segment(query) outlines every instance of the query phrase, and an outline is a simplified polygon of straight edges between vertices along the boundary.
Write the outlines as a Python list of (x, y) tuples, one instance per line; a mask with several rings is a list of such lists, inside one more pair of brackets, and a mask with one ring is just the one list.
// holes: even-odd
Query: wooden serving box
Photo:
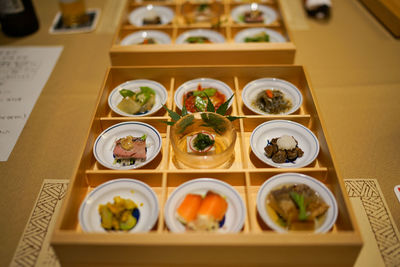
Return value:
[[(214, 0), (194, 1), (190, 0), (162, 1), (148, 1), (136, 2), (129, 0), (126, 6), (111, 46), (110, 53), (111, 62), (113, 66), (150, 65), (157, 65), (161, 66), (168, 65), (229, 65), (233, 64), (237, 65), (293, 64), (296, 49), (286, 25), (284, 15), (281, 11), (279, 0), (253, 1), (274, 9), (278, 15), (278, 19), (270, 25), (260, 24), (238, 24), (230, 16), (232, 9), (239, 5), (253, 3), (248, 1), (238, 2), (231, 0), (224, 0), (220, 1)], [(169, 7), (176, 13), (172, 22), (166, 25), (144, 26), (135, 26), (129, 23), (128, 16), (135, 9), (149, 4)], [(274, 43), (234, 43), (234, 36), (243, 29), (262, 27), (277, 31), (285, 37), (288, 42)], [(176, 44), (175, 41), (180, 34), (190, 29), (210, 29), (218, 32), (225, 37), (226, 43), (196, 44)], [(133, 45), (124, 46), (119, 43), (128, 35), (143, 30), (157, 30), (168, 34), (172, 40), (171, 44)], [(188, 23), (187, 15), (201, 3), (209, 3), (212, 10), (221, 10), (219, 27), (212, 22)]]
[[(164, 67), (110, 67), (99, 95), (97, 106), (77, 170), (71, 181), (69, 190), (57, 221), (51, 243), (59, 259), (63, 266), (138, 266), (169, 265), (173, 266), (222, 265), (250, 266), (254, 265), (289, 266), (353, 266), (362, 245), (362, 240), (345, 189), (343, 181), (335, 165), (335, 161), (309, 80), (302, 66), (290, 65), (266, 66), (208, 66)], [(224, 168), (206, 169), (193, 169), (181, 168), (175, 163), (169, 137), (170, 127), (160, 121), (169, 119), (164, 109), (151, 116), (138, 118), (121, 117), (111, 111), (107, 103), (109, 93), (118, 85), (126, 81), (136, 79), (151, 79), (163, 84), (168, 90), (167, 107), (178, 111), (173, 100), (174, 91), (184, 82), (198, 77), (206, 77), (218, 79), (229, 85), (235, 93), (234, 102), (228, 114), (245, 117), (234, 122), (238, 133), (235, 148), (235, 156), (233, 162)], [(295, 172), (309, 175), (321, 181), (329, 187), (335, 196), (338, 204), (339, 214), (333, 229), (325, 234), (317, 234), (300, 232), (283, 234), (276, 233), (263, 223), (256, 210), (256, 195), (263, 182), (273, 176), (285, 172)], [(185, 181), (202, 177), (215, 178), (226, 182), (234, 187), (240, 194), (246, 205), (246, 217), (243, 229), (239, 233), (229, 234), (201, 233), (189, 233), (179, 234), (171, 233), (166, 226), (163, 212), (166, 201), (173, 190)], [(146, 183), (155, 191), (159, 199), (160, 211), (157, 223), (150, 232), (137, 234), (117, 233), (83, 233), (78, 221), (78, 210), (85, 196), (94, 188), (104, 182), (119, 178), (128, 178), (137, 179)], [(275, 119), (286, 119), (300, 123), (312, 130), (319, 140), (321, 150), (316, 160), (306, 167), (295, 169), (283, 169), (271, 167), (260, 161), (251, 151), (249, 140), (252, 131), (258, 124)], [(152, 162), (140, 169), (124, 171), (106, 169), (96, 162), (92, 152), (94, 141), (101, 132), (110, 126), (123, 121), (141, 121), (152, 125), (158, 129), (162, 136), (162, 148), (160, 153)], [(286, 80), (297, 86), (303, 95), (303, 103), (298, 112), (292, 115), (280, 116), (266, 116), (256, 115), (244, 107), (241, 97), (243, 86), (252, 80), (265, 77), (273, 77)]]

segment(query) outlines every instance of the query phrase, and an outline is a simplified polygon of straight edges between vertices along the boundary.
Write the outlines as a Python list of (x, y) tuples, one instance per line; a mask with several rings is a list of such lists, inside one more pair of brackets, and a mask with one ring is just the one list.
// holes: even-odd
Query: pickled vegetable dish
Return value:
[(261, 32), (252, 36), (246, 37), (244, 40), (244, 42), (268, 42), (270, 41), (270, 37), (267, 33), (263, 32)]
[(155, 103), (155, 99), (156, 93), (152, 88), (143, 86), (145, 87), (140, 87), (139, 91), (134, 91), (126, 89), (123, 89), (119, 91), (120, 94), (123, 98), (117, 106), (120, 110), (124, 112), (129, 114), (136, 115), (144, 114), (150, 111), (153, 107)]
[(263, 112), (270, 114), (279, 114), (284, 113), (290, 110), (293, 106), (292, 102), (288, 99), (285, 97), (284, 93), (279, 90), (272, 90), (268, 89), (260, 92), (256, 97), (252, 104), (253, 106)]
[(192, 113), (197, 112), (202, 112), (206, 110), (208, 100), (207, 97), (209, 98), (216, 109), (217, 109), (227, 100), (224, 94), (219, 92), (216, 88), (204, 88), (199, 84), (196, 91), (191, 91), (183, 95), (183, 102), (187, 110)]
[(118, 196), (113, 198), (114, 202), (113, 203), (99, 204), (98, 211), (101, 218), (101, 225), (106, 231), (113, 230), (128, 231), (135, 227), (140, 217), (140, 212), (136, 203), (130, 199), (125, 199)]

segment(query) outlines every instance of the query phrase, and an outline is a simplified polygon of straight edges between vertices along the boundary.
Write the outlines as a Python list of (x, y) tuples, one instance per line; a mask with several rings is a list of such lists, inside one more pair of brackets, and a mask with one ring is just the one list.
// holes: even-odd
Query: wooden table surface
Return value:
[[(400, 137), (400, 40), (393, 38), (358, 1), (333, 0), (332, 18), (327, 22), (322, 23), (305, 17), (299, 1), (283, 0), (288, 22), (297, 51), (295, 63), (304, 65), (310, 76), (327, 130), (337, 161), (338, 170), (344, 178), (376, 178), (379, 182), (394, 220), (400, 222), (400, 205), (393, 192), (393, 187), (400, 182)], [(107, 0), (86, 0), (87, 7), (101, 7), (102, 13), (97, 30), (93, 33), (72, 35), (49, 35), (48, 30), (58, 9), (57, 1), (33, 0), (40, 22), (40, 30), (35, 34), (22, 38), (9, 38), (0, 34), (0, 45), (64, 46), (63, 51), (28, 120), (7, 162), (0, 162), (0, 207), (2, 211), (0, 218), (0, 267), (9, 265), (44, 179), (70, 179), (76, 169), (95, 106), (95, 101), (110, 62), (108, 53), (117, 24), (118, 17), (122, 10), (123, 1)]]

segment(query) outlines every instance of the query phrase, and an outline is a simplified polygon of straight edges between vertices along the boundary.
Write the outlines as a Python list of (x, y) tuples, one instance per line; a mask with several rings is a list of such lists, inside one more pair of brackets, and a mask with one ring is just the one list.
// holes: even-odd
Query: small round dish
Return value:
[(246, 38), (253, 37), (263, 32), (265, 32), (269, 37), (269, 41), (270, 43), (274, 43), (287, 42), (287, 39), (277, 31), (265, 28), (250, 28), (239, 31), (235, 36), (233, 40), (237, 43), (251, 43), (245, 41)]
[[(155, 158), (161, 150), (162, 140), (160, 133), (155, 128), (148, 124), (140, 122), (122, 122), (109, 127), (100, 134), (95, 141), (93, 148), (93, 153), (97, 161), (106, 168), (121, 170), (135, 169), (139, 168), (147, 164)], [(139, 137), (146, 135), (146, 145), (147, 151), (146, 160), (142, 161), (137, 160), (134, 165), (122, 166), (118, 164), (114, 164), (113, 150), (115, 146), (115, 142), (120, 138), (128, 136)]]
[(224, 43), (225, 39), (223, 35), (215, 31), (206, 29), (195, 29), (193, 30), (189, 30), (184, 32), (177, 37), (176, 42), (178, 44), (189, 44), (186, 40), (190, 37), (204, 37), (208, 38), (211, 43)]
[(288, 232), (288, 230), (282, 227), (272, 220), (266, 209), (266, 198), (271, 191), (284, 185), (305, 184), (315, 191), (324, 201), (329, 207), (326, 213), (324, 222), (313, 232), (318, 233), (324, 233), (330, 230), (336, 221), (338, 214), (338, 208), (336, 200), (331, 191), (322, 183), (314, 178), (306, 175), (295, 173), (285, 173), (276, 175), (266, 180), (260, 188), (257, 195), (257, 209), (259, 214), (263, 220), (269, 227), (278, 232), (283, 233)]
[[(161, 84), (157, 82), (151, 80), (141, 79), (133, 80), (125, 82), (119, 85), (113, 89), (108, 98), (108, 104), (111, 109), (116, 113), (122, 116), (132, 117), (136, 117), (147, 116), (152, 114), (156, 112), (166, 103), (168, 94), (166, 88)], [(127, 89), (133, 91), (140, 91), (140, 87), (149, 87), (153, 89), (156, 93), (155, 98), (155, 102), (152, 108), (148, 112), (139, 114), (130, 114), (123, 111), (118, 108), (118, 104), (120, 103), (123, 98), (119, 92), (119, 91), (123, 89)]]
[[(280, 168), (300, 168), (306, 166), (315, 160), (319, 152), (319, 144), (318, 140), (311, 130), (298, 123), (286, 120), (272, 120), (263, 123), (256, 127), (251, 134), (250, 141), (251, 148), (254, 153), (260, 160), (269, 165)], [(285, 135), (293, 136), (298, 141), (298, 147), (302, 149), (305, 154), (301, 157), (297, 158), (294, 162), (278, 163), (273, 162), (272, 159), (267, 157), (264, 151), (264, 147), (268, 144), (268, 140)]]
[(268, 25), (274, 22), (278, 19), (278, 15), (276, 11), (268, 6), (255, 3), (251, 3), (253, 4), (248, 4), (240, 5), (234, 8), (231, 12), (231, 16), (234, 22), (238, 23), (251, 24), (245, 22), (243, 17), (245, 12), (258, 10), (262, 12), (263, 12), (263, 17), (264, 21), (260, 23)]
[(254, 80), (245, 85), (242, 92), (242, 97), (244, 105), (253, 112), (257, 114), (264, 115), (271, 115), (263, 111), (254, 106), (253, 103), (256, 99), (257, 95), (261, 92), (267, 89), (274, 90), (280, 90), (288, 100), (290, 100), (292, 104), (292, 108), (287, 111), (280, 114), (281, 115), (286, 115), (291, 114), (297, 111), (300, 107), (302, 103), (303, 99), (302, 95), (298, 88), (290, 82), (283, 80), (275, 78), (263, 78)]
[(120, 179), (112, 180), (104, 183), (98, 186), (86, 196), (79, 209), (79, 222), (84, 232), (107, 232), (101, 225), (101, 218), (98, 211), (98, 208), (100, 204), (112, 203), (114, 197), (119, 196), (122, 198), (133, 200), (137, 205), (140, 213), (139, 219), (136, 224), (128, 233), (142, 232), (146, 232), (151, 230), (157, 220), (159, 211), (158, 198), (152, 189), (147, 184), (134, 179), (122, 178)]
[(150, 38), (154, 40), (155, 40), (156, 44), (169, 44), (171, 43), (171, 39), (168, 34), (165, 33), (161, 31), (153, 30), (144, 30), (142, 31), (138, 31), (128, 35), (120, 42), (120, 45), (126, 46), (129, 45), (136, 45), (141, 44), (143, 43), (145, 39), (149, 39)]
[[(233, 94), (233, 92), (231, 88), (225, 83), (221, 81), (215, 79), (207, 78), (200, 78), (196, 79), (190, 80), (177, 87), (179, 88), (175, 91), (174, 98), (175, 104), (176, 104), (178, 108), (182, 110), (183, 104), (183, 96), (188, 92), (197, 90), (198, 84), (199, 86), (200, 83), (203, 88), (215, 88), (221, 93), (225, 95), (226, 100), (228, 100)], [(229, 104), (228, 108), (232, 105), (233, 99), (232, 99)]]
[(233, 233), (238, 232), (243, 228), (246, 211), (244, 203), (238, 192), (230, 185), (222, 181), (211, 178), (198, 178), (184, 183), (175, 189), (169, 197), (166, 203), (164, 211), (165, 215), (165, 221), (168, 228), (171, 232), (180, 233), (187, 231), (185, 227), (182, 223), (180, 223), (176, 217), (176, 211), (179, 206), (187, 194), (191, 193), (205, 195), (207, 191), (211, 190), (223, 196), (229, 204), (225, 216), (225, 221), (224, 226), (215, 231), (218, 233)]
[[(172, 20), (174, 17), (174, 11), (171, 9), (167, 7), (161, 6), (155, 6), (150, 4), (150, 5), (140, 7), (135, 9), (130, 13), (128, 17), (129, 23), (135, 26), (141, 27), (142, 26), (146, 26), (148, 25), (144, 25), (143, 20), (149, 12), (154, 12), (159, 16), (161, 20), (161, 24), (154, 24), (155, 26), (158, 25), (162, 25), (169, 24)], [(148, 26), (152, 26), (154, 25), (150, 25)]]

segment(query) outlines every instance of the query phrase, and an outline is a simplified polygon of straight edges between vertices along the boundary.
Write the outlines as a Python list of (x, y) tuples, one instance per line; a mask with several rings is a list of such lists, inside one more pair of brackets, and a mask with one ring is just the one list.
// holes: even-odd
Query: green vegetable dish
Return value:
[(267, 33), (263, 32), (261, 32), (252, 36), (246, 37), (244, 40), (244, 42), (268, 42), (270, 41), (270, 37)]
[(127, 89), (123, 89), (119, 91), (120, 94), (123, 98), (117, 106), (120, 110), (126, 113), (134, 115), (138, 115), (145, 114), (150, 111), (153, 107), (155, 103), (155, 97), (156, 93), (152, 88), (148, 87), (140, 87), (140, 91), (132, 91)]

